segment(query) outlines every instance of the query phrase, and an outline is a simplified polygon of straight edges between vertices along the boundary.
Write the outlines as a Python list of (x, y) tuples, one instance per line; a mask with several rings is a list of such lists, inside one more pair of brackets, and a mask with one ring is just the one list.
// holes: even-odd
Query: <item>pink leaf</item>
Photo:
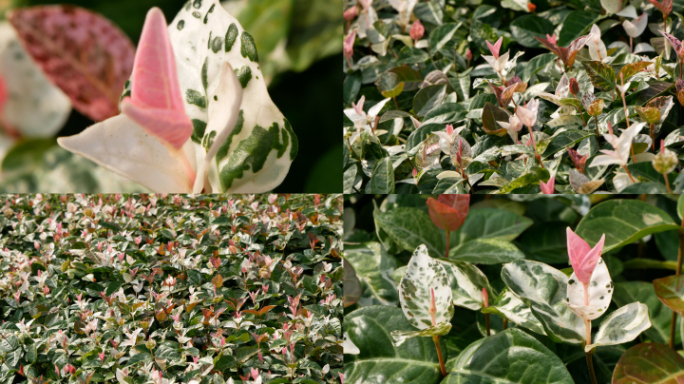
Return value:
[(147, 15), (134, 65), (132, 80), (131, 98), (124, 99), (122, 103), (122, 112), (137, 123), (149, 134), (159, 139), (162, 143), (179, 151), (190, 138), (193, 131), (193, 126), (190, 118), (186, 115), (178, 81), (175, 59), (168, 33), (166, 20), (160, 9), (152, 8)]
[(119, 98), (131, 73), (134, 56), (134, 46), (125, 34), (107, 19), (95, 13), (78, 7), (62, 5), (15, 9), (7, 17), (16, 30), (26, 50), (54, 84), (67, 94), (78, 111), (96, 121), (101, 121), (118, 114)]
[(605, 233), (601, 238), (594, 248), (590, 248), (588, 243), (577, 235), (568, 227), (566, 232), (567, 234), (567, 245), (569, 258), (576, 276), (584, 284), (588, 284), (591, 278), (591, 276), (601, 255), (605, 239)]

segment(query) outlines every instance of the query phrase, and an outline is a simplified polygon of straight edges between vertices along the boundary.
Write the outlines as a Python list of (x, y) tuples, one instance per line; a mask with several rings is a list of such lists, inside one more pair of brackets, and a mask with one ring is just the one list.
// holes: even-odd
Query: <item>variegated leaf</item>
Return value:
[[(404, 276), (401, 281), (399, 288), (399, 296), (402, 309), (409, 323), (419, 329), (426, 329), (439, 323), (450, 322), (454, 312), (452, 304), (452, 293), (446, 271), (440, 262), (430, 257), (426, 245), (420, 245), (415, 251), (409, 263)], [(434, 321), (429, 311), (433, 293), (436, 311)]]
[(391, 332), (391, 335), (393, 339), (393, 343), (397, 346), (401, 345), (408, 339), (414, 337), (429, 337), (443, 335), (447, 335), (450, 331), (453, 326), (449, 323), (440, 323), (436, 325), (422, 330), (416, 331), (401, 331), (399, 330)]
[(530, 308), (532, 313), (542, 324), (547, 335), (556, 342), (561, 342), (577, 344), (584, 342), (584, 327), (582, 319), (571, 311), (565, 303), (568, 278), (564, 273), (543, 263), (529, 260), (518, 260), (504, 265), (501, 275), (503, 280), (510, 290)]
[(639, 302), (635, 302), (624, 306), (613, 312), (603, 320), (592, 344), (585, 346), (585, 351), (588, 352), (599, 346), (622, 344), (636, 339), (642, 332), (651, 327), (648, 306)]
[(568, 281), (567, 298), (568, 307), (576, 314), (585, 319), (592, 320), (601, 316), (607, 309), (611, 301), (614, 286), (605, 263), (601, 257), (599, 260), (591, 276), (588, 292), (588, 306), (585, 301), (585, 289), (583, 285), (573, 273)]
[(447, 273), (452, 293), (452, 301), (454, 305), (474, 310), (478, 310), (483, 307), (482, 288), (486, 288), (489, 293), (492, 294), (492, 289), (486, 277), (482, 271), (472, 264), (468, 262), (445, 259), (440, 259)]
[(186, 111), (195, 124), (195, 131), (193, 135), (198, 161), (203, 158), (220, 130), (225, 127), (210, 124), (209, 111), (212, 103), (221, 103), (225, 100), (217, 100), (210, 87), (220, 74), (222, 63), (228, 61), (234, 69), (243, 88), (243, 98), (241, 116), (235, 127), (227, 127), (233, 130), (210, 167), (209, 178), (213, 191), (250, 192), (265, 192), (279, 185), (288, 173), (290, 165), (298, 151), (297, 139), (289, 123), (272, 101), (268, 93), (263, 75), (260, 70), (258, 54), (254, 40), (248, 32), (244, 31), (240, 23), (221, 6), (217, 0), (198, 0), (187, 3), (169, 26), (169, 32), (177, 62), (181, 91), (186, 99)]
[(542, 324), (532, 313), (529, 307), (524, 303), (508, 289), (506, 287), (494, 304), (482, 309), (482, 313), (491, 313), (499, 315), (505, 318), (521, 327), (525, 328), (542, 335), (546, 335)]

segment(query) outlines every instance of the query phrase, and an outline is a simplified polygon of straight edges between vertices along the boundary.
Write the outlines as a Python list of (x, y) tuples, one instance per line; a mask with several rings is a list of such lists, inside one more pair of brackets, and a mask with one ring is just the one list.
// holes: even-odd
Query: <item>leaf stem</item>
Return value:
[(598, 116), (594, 115), (595, 123), (595, 131), (597, 138), (597, 140), (600, 136), (598, 128), (598, 122), (597, 117)]
[(545, 168), (542, 161), (540, 156), (537, 151), (535, 138), (534, 137), (534, 133), (532, 127), (528, 127), (535, 155), (536, 160), (538, 161), (542, 169), (546, 169)]
[(503, 325), (502, 330), (506, 331), (505, 330), (507, 329), (507, 325), (508, 321), (507, 318), (503, 318)]
[(444, 362), (441, 348), (439, 339), (439, 335), (433, 335), (433, 340), (435, 344), (440, 364), (440, 365), (441, 372), (443, 376), (444, 378), (447, 374)]
[[(593, 366), (592, 355), (593, 355), (593, 351), (585, 352), (589, 374), (590, 378), (591, 378), (592, 384), (598, 384), (595, 374)], [(591, 320), (584, 319), (584, 323), (585, 327), (585, 331), (586, 345), (591, 345)]]
[(488, 337), (491, 335), (490, 326), (490, 316), (487, 312), (485, 315), (485, 322), (487, 335)]
[(630, 178), (633, 183), (635, 183), (637, 182), (632, 175), (629, 170), (627, 166), (625, 165), (623, 165), (623, 169), (625, 170), (627, 174)]
[(668, 193), (672, 193), (672, 192), (668, 176), (668, 174), (663, 174)]
[(445, 229), (446, 237), (446, 251), (445, 258), (449, 259), (448, 258), (449, 256), (450, 244), (450, 231), (449, 229)]

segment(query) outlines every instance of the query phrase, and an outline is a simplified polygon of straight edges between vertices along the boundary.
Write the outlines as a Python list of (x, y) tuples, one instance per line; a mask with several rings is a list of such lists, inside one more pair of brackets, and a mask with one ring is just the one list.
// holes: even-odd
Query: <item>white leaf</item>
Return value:
[[(407, 267), (406, 272), (399, 285), (399, 295), (401, 306), (405, 316), (410, 324), (419, 329), (423, 330), (440, 323), (450, 323), (454, 310), (452, 304), (452, 292), (449, 285), (446, 271), (440, 262), (429, 257), (426, 245), (420, 245), (415, 251)], [(432, 299), (432, 292), (434, 292), (434, 299), (436, 310), (434, 322), (429, 311)]]
[(343, 348), (344, 354), (354, 354), (352, 355), (360, 354), (360, 351), (356, 345), (348, 337), (346, 333), (344, 335), (343, 344)]
[(542, 335), (546, 335), (542, 324), (532, 313), (529, 307), (524, 303), (508, 289), (505, 289), (494, 305), (490, 305), (491, 308), (502, 314), (505, 318), (519, 326), (526, 328), (534, 332)]
[(620, 11), (622, 0), (602, 0), (600, 1), (602, 6), (606, 11), (606, 12), (610, 14), (614, 14)]
[[(170, 193), (191, 193), (191, 186), (179, 161), (170, 155), (166, 147), (155, 138), (146, 134), (140, 127), (124, 115), (119, 115), (94, 125), (78, 135), (58, 139), (59, 145), (68, 150), (85, 157), (101, 165), (114, 172), (130, 179), (154, 191), (162, 191)], [(182, 148), (192, 163), (194, 159), (194, 147), (190, 141)]]
[(613, 312), (603, 320), (592, 344), (585, 346), (585, 352), (589, 352), (598, 346), (613, 345), (624, 343), (634, 340), (642, 332), (651, 327), (648, 306), (639, 302), (635, 302), (624, 306)]
[[(585, 298), (585, 286), (579, 281), (574, 272), (570, 277), (568, 281), (567, 295), (568, 307), (576, 314), (584, 319), (591, 320), (595, 319), (603, 315), (611, 302), (614, 285), (612, 281), (605, 263), (602, 258), (599, 258), (588, 285), (588, 291)], [(588, 299), (588, 305), (585, 300)]]
[(391, 332), (391, 337), (392, 335), (394, 345), (399, 346), (404, 343), (408, 339), (414, 337), (428, 337), (446, 335), (451, 331), (452, 325), (449, 323), (440, 323), (432, 327), (417, 331), (395, 331)]
[(452, 292), (452, 301), (454, 305), (474, 310), (478, 310), (483, 307), (482, 289), (485, 287), (490, 295), (494, 293), (488, 282), (487, 278), (481, 270), (472, 264), (464, 261), (440, 260), (446, 271)]

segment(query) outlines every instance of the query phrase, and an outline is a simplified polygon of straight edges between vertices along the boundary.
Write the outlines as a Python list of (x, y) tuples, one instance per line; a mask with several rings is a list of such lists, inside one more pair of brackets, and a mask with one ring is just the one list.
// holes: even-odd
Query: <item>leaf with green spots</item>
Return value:
[(454, 313), (452, 302), (452, 292), (450, 287), (446, 270), (438, 260), (431, 258), (425, 245), (420, 245), (415, 250), (399, 286), (399, 298), (402, 309), (409, 323), (420, 330), (424, 330), (442, 323), (450, 323)]
[(253, 62), (258, 62), (258, 55), (256, 45), (252, 36), (248, 32), (243, 32), (241, 36), (241, 55), (246, 58), (248, 58)]

